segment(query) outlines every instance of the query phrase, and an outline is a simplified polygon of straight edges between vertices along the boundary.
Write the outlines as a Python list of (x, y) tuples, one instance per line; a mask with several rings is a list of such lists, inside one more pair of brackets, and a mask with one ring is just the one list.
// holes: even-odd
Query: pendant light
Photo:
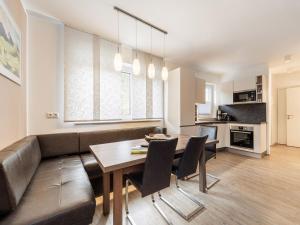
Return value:
[(123, 64), (122, 57), (120, 53), (120, 45), (119, 30), (119, 11), (117, 11), (118, 23), (117, 21), (118, 25), (118, 50), (116, 54), (115, 53), (114, 62), (114, 67), (116, 71), (120, 72), (122, 69)]
[(165, 64), (165, 42), (166, 34), (164, 34), (164, 38), (163, 49), (163, 66), (161, 74), (162, 72), (162, 80), (166, 81), (168, 78), (168, 69)]
[(137, 43), (137, 20), (135, 20), (136, 24), (136, 44), (135, 53), (135, 57), (133, 61), (133, 74), (135, 75), (139, 75), (140, 73), (140, 63), (138, 57), (137, 50), (138, 52)]
[(151, 29), (151, 60), (149, 65), (148, 66), (148, 76), (150, 79), (154, 79), (155, 77), (155, 67), (152, 61), (153, 60), (152, 51), (152, 26)]

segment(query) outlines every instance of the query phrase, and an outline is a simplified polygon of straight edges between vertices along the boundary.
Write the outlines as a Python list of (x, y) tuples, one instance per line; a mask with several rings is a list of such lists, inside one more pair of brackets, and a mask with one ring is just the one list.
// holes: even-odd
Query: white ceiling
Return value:
[[(112, 6), (117, 6), (138, 16), (169, 32), (167, 39), (167, 60), (180, 65), (187, 65), (204, 71), (223, 74), (251, 65), (262, 64), (268, 64), (275, 67), (283, 64), (283, 57), (287, 54), (294, 55), (293, 60), (299, 60), (295, 55), (300, 55), (300, 0), (250, 0), (246, 1), (238, 0), (150, 0), (56, 0), (22, 0), (26, 8), (52, 16), (71, 26), (99, 35), (110, 40), (116, 40), (117, 34), (117, 15)], [(135, 45), (135, 22), (128, 17), (120, 15), (121, 42), (133, 46)], [(143, 50), (150, 51), (150, 29), (140, 24), (138, 25), (139, 47)], [(153, 52), (157, 55), (162, 55), (163, 35), (153, 31)]]

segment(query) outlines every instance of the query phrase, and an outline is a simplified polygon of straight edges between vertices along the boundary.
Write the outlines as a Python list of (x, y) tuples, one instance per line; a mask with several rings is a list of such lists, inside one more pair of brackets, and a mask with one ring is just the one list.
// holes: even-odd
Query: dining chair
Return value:
[[(216, 126), (207, 126), (201, 125), (200, 132), (200, 136), (208, 135), (208, 139), (215, 140), (217, 139), (218, 127)], [(213, 158), (216, 159), (217, 155), (217, 149), (216, 144), (207, 144), (205, 147), (205, 160), (206, 162)], [(207, 176), (213, 179), (214, 181), (207, 185), (207, 189), (209, 189), (215, 185), (216, 183), (220, 181), (220, 179), (219, 178), (208, 173), (207, 172)]]
[(202, 137), (191, 137), (188, 142), (182, 157), (174, 160), (172, 168), (172, 173), (175, 177), (176, 189), (196, 204), (199, 206), (196, 209), (189, 213), (185, 214), (176, 206), (171, 203), (158, 192), (160, 199), (170, 207), (176, 212), (183, 218), (188, 221), (195, 215), (203, 209), (204, 207), (203, 203), (202, 203), (192, 195), (181, 188), (178, 181), (179, 179), (183, 179), (188, 176), (196, 172), (199, 161), (201, 155), (205, 149), (205, 143), (208, 137), (207, 135)]
[(145, 162), (144, 169), (142, 172), (131, 173), (126, 175), (125, 201), (126, 218), (127, 218), (131, 225), (135, 225), (134, 221), (129, 214), (128, 199), (128, 188), (129, 184), (133, 184), (138, 191), (140, 192), (142, 197), (150, 195), (154, 206), (162, 216), (169, 225), (173, 225), (171, 221), (156, 203), (155, 201), (154, 194), (159, 191), (170, 186), (170, 182), (172, 165), (178, 140), (178, 138), (173, 138), (175, 139), (155, 141), (157, 140), (150, 141)]

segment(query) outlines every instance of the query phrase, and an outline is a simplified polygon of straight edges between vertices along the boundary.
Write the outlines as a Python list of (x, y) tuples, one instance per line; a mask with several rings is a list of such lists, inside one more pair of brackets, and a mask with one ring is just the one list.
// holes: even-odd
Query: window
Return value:
[(65, 121), (88, 121), (92, 120), (97, 121), (146, 119), (159, 118), (163, 118), (163, 91), (164, 85), (159, 72), (161, 71), (162, 59), (157, 57), (153, 57), (153, 63), (155, 64), (157, 73), (156, 78), (152, 80), (147, 78), (147, 66), (151, 58), (148, 54), (142, 52), (138, 52), (138, 56), (141, 64), (141, 71), (140, 75), (136, 76), (132, 74), (132, 49), (122, 47), (122, 55), (124, 64), (122, 72), (116, 72), (114, 69), (113, 61), (117, 48), (116, 44), (99, 38), (99, 37), (69, 28), (65, 27), (65, 102)]
[(215, 93), (215, 85), (213, 84), (206, 83), (205, 90), (205, 104), (199, 104), (198, 107), (198, 114), (203, 115), (213, 115), (214, 108), (215, 102), (214, 91)]

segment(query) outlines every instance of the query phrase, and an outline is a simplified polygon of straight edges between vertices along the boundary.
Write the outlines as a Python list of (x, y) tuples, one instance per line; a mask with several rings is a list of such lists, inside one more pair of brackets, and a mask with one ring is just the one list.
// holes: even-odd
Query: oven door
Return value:
[(253, 131), (249, 131), (235, 130), (230, 130), (230, 142), (231, 146), (244, 147), (242, 148), (254, 149)]

